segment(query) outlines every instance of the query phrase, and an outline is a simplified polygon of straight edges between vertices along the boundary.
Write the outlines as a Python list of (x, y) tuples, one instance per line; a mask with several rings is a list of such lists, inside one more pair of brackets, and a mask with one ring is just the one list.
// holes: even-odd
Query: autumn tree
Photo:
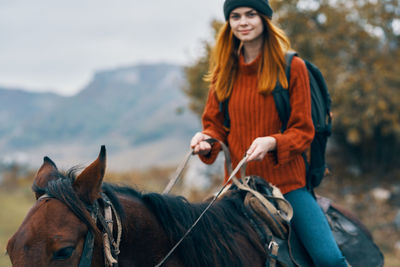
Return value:
[[(346, 151), (346, 155), (363, 169), (392, 167), (399, 163), (400, 145), (400, 61), (400, 0), (271, 0), (270, 2), (275, 12), (274, 20), (289, 36), (293, 48), (302, 57), (312, 62), (320, 68), (326, 79), (333, 101), (334, 123), (334, 136), (337, 143)], [(192, 102), (192, 110), (201, 115), (208, 87), (201, 78), (207, 71), (209, 54), (212, 44), (205, 42), (205, 54), (196, 62), (185, 69), (189, 84), (185, 89)], [(221, 24), (214, 22), (213, 27), (214, 33)]]

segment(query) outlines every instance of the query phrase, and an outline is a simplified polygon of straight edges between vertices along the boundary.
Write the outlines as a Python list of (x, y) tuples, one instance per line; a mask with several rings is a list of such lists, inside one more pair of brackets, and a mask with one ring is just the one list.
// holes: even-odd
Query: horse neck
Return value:
[[(126, 215), (126, 228), (122, 235), (119, 260), (123, 267), (124, 263), (128, 266), (155, 266), (168, 252), (171, 246), (161, 224), (158, 221), (155, 216), (144, 204), (140, 199), (123, 197), (119, 196), (120, 202), (122, 205)], [(165, 266), (183, 266), (174, 255)]]

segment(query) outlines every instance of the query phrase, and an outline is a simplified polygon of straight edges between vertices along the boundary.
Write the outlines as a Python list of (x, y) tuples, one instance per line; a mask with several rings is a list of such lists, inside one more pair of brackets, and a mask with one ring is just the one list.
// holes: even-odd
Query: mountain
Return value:
[(71, 164), (85, 164), (95, 158), (101, 145), (107, 146), (109, 167), (117, 170), (176, 163), (186, 153), (191, 136), (200, 129), (199, 119), (187, 110), (187, 100), (180, 89), (184, 81), (182, 67), (170, 64), (147, 64), (102, 71), (96, 73), (91, 82), (76, 95), (67, 97), (46, 93), (33, 93), (20, 90), (11, 90), (0, 87), (0, 148), (3, 152), (3, 158), (13, 158), (21, 154), (30, 165), (39, 165), (44, 155), (49, 155), (56, 163)]

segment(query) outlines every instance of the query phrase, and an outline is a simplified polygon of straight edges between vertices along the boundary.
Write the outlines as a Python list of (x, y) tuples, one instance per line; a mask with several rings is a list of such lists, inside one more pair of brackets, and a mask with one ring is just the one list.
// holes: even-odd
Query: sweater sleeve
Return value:
[[(226, 143), (227, 132), (225, 130), (223, 126), (223, 121), (224, 117), (223, 113), (219, 109), (219, 102), (216, 95), (215, 90), (211, 87), (208, 94), (208, 98), (205, 107), (202, 117), (203, 133), (223, 142)], [(220, 143), (214, 143), (211, 152), (207, 155), (199, 155), (200, 159), (207, 164), (212, 164), (217, 157), (221, 149)]]
[(289, 86), (289, 90), (291, 111), (289, 120), (287, 125), (287, 129), (282, 133), (271, 135), (276, 139), (277, 143), (276, 156), (277, 154), (277, 166), (287, 163), (297, 154), (301, 153), (307, 149), (314, 137), (314, 128), (311, 113), (311, 97), (309, 81), (307, 69), (304, 62), (299, 57), (294, 57), (292, 61)]

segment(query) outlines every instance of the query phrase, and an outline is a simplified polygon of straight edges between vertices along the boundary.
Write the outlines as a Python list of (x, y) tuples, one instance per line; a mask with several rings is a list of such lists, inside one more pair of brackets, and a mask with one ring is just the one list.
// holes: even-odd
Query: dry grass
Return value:
[(0, 201), (1, 205), (0, 214), (0, 266), (4, 267), (7, 266), (11, 266), (8, 258), (5, 254), (6, 246), (8, 240), (11, 236), (17, 229), (22, 222), (23, 219), (30, 208), (34, 200), (33, 194), (29, 193), (30, 189), (26, 187), (15, 190), (7, 190), (0, 189)]

